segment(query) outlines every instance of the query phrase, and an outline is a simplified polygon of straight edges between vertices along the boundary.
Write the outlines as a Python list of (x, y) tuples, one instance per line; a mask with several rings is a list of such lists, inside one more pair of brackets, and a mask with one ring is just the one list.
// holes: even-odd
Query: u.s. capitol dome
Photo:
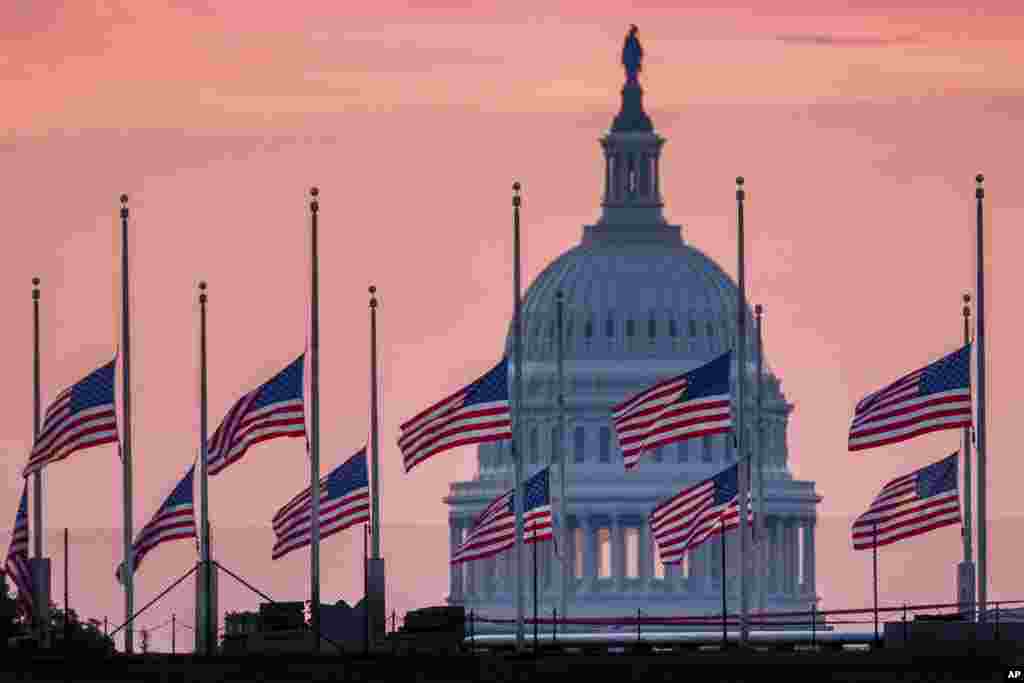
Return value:
[[(664, 220), (660, 166), (663, 143), (643, 108), (640, 84), (626, 82), (619, 113), (600, 142), (604, 159), (604, 190), (600, 220), (583, 228), (579, 243), (554, 260), (531, 283), (523, 299), (523, 446), (527, 477), (550, 464), (552, 497), (558, 497), (558, 448), (564, 443), (567, 459), (567, 515), (555, 524), (568, 524), (567, 548), (548, 542), (539, 544), (539, 613), (546, 618), (561, 610), (561, 563), (569, 564), (568, 616), (654, 616), (710, 615), (722, 611), (721, 543), (716, 539), (705, 543), (681, 565), (662, 569), (646, 518), (658, 502), (736, 462), (732, 435), (719, 434), (668, 445), (643, 458), (638, 468), (626, 472), (611, 423), (611, 407), (657, 381), (697, 367), (735, 346), (739, 288), (719, 265), (686, 240), (683, 229)], [(763, 476), (766, 533), (760, 542), (765, 564), (762, 592), (752, 592), (752, 609), (808, 610), (815, 601), (815, 506), (820, 500), (813, 483), (794, 479), (788, 465), (787, 422), (792, 409), (765, 360), (761, 388), (760, 470)], [(448, 498), (451, 545), (456, 547), (485, 505), (514, 486), (511, 441), (479, 445), (479, 473), (476, 480), (452, 483)], [(448, 600), (487, 617), (515, 617), (513, 548), (496, 557), (452, 567)], [(729, 612), (739, 612), (737, 533), (726, 533), (726, 594)], [(566, 432), (563, 442), (559, 431), (556, 304), (559, 291), (563, 301), (563, 343)], [(754, 322), (748, 309), (747, 429), (752, 434), (757, 376)], [(532, 545), (524, 553), (527, 616), (532, 616)], [(505, 352), (513, 359), (511, 325)]]

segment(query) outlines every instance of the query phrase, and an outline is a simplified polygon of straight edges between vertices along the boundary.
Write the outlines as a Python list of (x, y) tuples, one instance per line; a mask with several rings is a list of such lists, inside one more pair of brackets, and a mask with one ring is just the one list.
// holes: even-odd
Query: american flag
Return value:
[(26, 616), (31, 616), (33, 612), (33, 580), (28, 555), (29, 541), (27, 481), (23, 491), (15, 519), (11, 542), (4, 566), (4, 573), (10, 576), (18, 592), (17, 605), (22, 614)]
[(626, 470), (636, 466), (644, 453), (667, 444), (707, 435), (731, 431), (732, 426), (729, 376), (732, 355), (731, 351), (691, 371), (658, 383), (612, 408), (612, 418)]
[(970, 344), (921, 369), (915, 371), (861, 400), (856, 407), (849, 435), (849, 450), (854, 451), (902, 441), (933, 431), (966, 427), (972, 424), (972, 413), (970, 389)]
[[(454, 550), (451, 565), (494, 556), (515, 545), (515, 503), (512, 489), (496, 499), (480, 514), (467, 534), (466, 539)], [(524, 501), (524, 542), (532, 543), (553, 539), (552, 513), (549, 492), (549, 468), (544, 468), (524, 482), (526, 494)]]
[(958, 490), (958, 452), (942, 460), (891, 481), (884, 486), (867, 511), (855, 520), (852, 529), (853, 549), (869, 549), (876, 546), (876, 524), (877, 528), (877, 546), (883, 546), (945, 526), (961, 523)]
[(398, 445), (403, 454), (406, 473), (425, 460), (441, 452), (463, 445), (508, 439), (512, 438), (507, 359), (503, 359), (494, 368), (474, 382), (423, 411), (402, 425)]
[(116, 359), (89, 374), (83, 379), (61, 392), (46, 412), (43, 425), (23, 473), (27, 477), (51, 463), (65, 459), (76, 451), (98, 445), (117, 442), (118, 436), (114, 397)]
[[(141, 529), (133, 544), (133, 575), (145, 557), (153, 548), (164, 542), (180, 539), (197, 538), (197, 526), (195, 517), (193, 487), (195, 465), (194, 463), (156, 512), (152, 520)], [(116, 570), (116, 576), (121, 582), (121, 567)]]
[[(365, 447), (320, 480), (321, 494), (319, 513), (320, 535), (321, 540), (357, 524), (370, 522), (370, 498), (366, 451)], [(310, 487), (305, 490), (280, 509), (273, 518), (272, 525), (277, 538), (272, 553), (272, 559), (277, 559), (298, 548), (311, 545), (312, 506)]]
[[(665, 564), (680, 563), (687, 552), (693, 550), (709, 538), (724, 531), (721, 522), (725, 521), (725, 531), (739, 527), (738, 463), (707, 479), (687, 488), (655, 507), (649, 518), (652, 533), (658, 546), (661, 561)], [(752, 506), (748, 506), (748, 525), (753, 519)]]
[(306, 435), (303, 402), (303, 354), (270, 380), (242, 397), (230, 410), (209, 441), (208, 448), (208, 476), (214, 476), (244, 456), (251, 445), (277, 437), (302, 437)]

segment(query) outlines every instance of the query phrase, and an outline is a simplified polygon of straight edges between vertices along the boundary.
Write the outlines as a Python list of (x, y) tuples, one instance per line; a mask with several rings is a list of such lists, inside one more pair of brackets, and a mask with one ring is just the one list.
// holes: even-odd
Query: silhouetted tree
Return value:
[(6, 575), (0, 575), (0, 647), (7, 648), (8, 639), (21, 632), (21, 626), (18, 620), (16, 602), (10, 595), (6, 579)]

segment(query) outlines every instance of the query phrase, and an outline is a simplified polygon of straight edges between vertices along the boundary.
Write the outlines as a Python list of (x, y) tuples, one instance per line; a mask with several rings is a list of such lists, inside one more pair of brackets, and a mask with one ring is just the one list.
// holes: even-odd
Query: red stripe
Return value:
[[(969, 416), (968, 419), (952, 423), (937, 425), (933, 425), (915, 430), (902, 435), (871, 441), (849, 446), (849, 451), (857, 451), (888, 444), (900, 442), (924, 434), (936, 431), (951, 429), (958, 429), (971, 426), (971, 421)], [(936, 415), (931, 415), (926, 419), (933, 419)]]
[[(856, 424), (851, 430), (851, 436), (860, 436), (873, 433), (872, 429), (864, 429), (865, 426), (900, 415), (912, 413), (936, 406), (952, 403), (961, 403), (970, 398), (966, 393), (962, 395), (946, 396), (908, 405), (901, 405), (899, 409), (873, 416), (869, 419)], [(886, 425), (882, 431), (887, 431), (898, 427), (902, 424), (911, 424), (925, 417), (921, 415), (903, 423), (893, 423)], [(953, 411), (925, 413), (928, 416), (950, 414), (957, 414), (963, 412), (969, 413), (970, 408), (959, 408)]]
[[(410, 464), (411, 458), (405, 457), (405, 466), (406, 472), (409, 472), (413, 467), (438, 454), (457, 447), (472, 444), (503, 440), (507, 439), (511, 437), (511, 431), (497, 434), (474, 437), (458, 440), (447, 444), (423, 455), (418, 455), (415, 460)], [(501, 423), (495, 426), (511, 426), (511, 420)]]
[[(960, 519), (956, 519), (936, 523), (931, 525), (879, 540), (877, 545), (880, 547), (902, 540), (925, 533), (932, 530), (946, 526), (954, 525), (962, 523)], [(869, 549), (873, 547), (871, 542), (863, 544), (854, 544), (854, 549), (858, 550), (863, 549)]]
[[(442, 422), (430, 425), (417, 434), (416, 438), (404, 443), (401, 440), (398, 444), (403, 453), (428, 449), (439, 441), (452, 435), (465, 431), (476, 430), (492, 424), (490, 422), (466, 424), (447, 431), (442, 431), (454, 423), (479, 418), (488, 417), (509, 416), (508, 424), (511, 424), (509, 408), (507, 404), (484, 409), (461, 409), (451, 414)], [(495, 421), (494, 426), (503, 426), (503, 422)], [(433, 434), (433, 438), (424, 438)]]
[(400, 431), (407, 431), (412, 425), (436, 409), (441, 406), (462, 394), (467, 394), (471, 385), (458, 390), (421, 411), (413, 417), (408, 420), (404, 423), (400, 425)]
[[(624, 452), (624, 462), (626, 470), (634, 468), (639, 463), (639, 459), (650, 450), (657, 447), (701, 437), (707, 435), (711, 435), (730, 432), (733, 427), (727, 426), (691, 432), (657, 442), (651, 445), (647, 448), (634, 450), (627, 454)], [(625, 459), (630, 457), (630, 461)]]

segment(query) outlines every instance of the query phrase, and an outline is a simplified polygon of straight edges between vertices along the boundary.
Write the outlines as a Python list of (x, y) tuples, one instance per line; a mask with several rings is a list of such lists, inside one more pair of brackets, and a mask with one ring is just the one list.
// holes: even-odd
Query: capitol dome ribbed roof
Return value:
[[(556, 321), (556, 292), (562, 291), (565, 315), (563, 328), (567, 338), (566, 357), (651, 356), (675, 355), (681, 350), (692, 350), (699, 358), (731, 347), (735, 338), (738, 288), (731, 278), (705, 253), (676, 239), (647, 243), (599, 242), (575, 246), (547, 266), (530, 285), (523, 299), (524, 345), (527, 361), (553, 358), (553, 339)], [(512, 356), (511, 325), (505, 347)], [(748, 312), (748, 329), (751, 334), (754, 326)]]

